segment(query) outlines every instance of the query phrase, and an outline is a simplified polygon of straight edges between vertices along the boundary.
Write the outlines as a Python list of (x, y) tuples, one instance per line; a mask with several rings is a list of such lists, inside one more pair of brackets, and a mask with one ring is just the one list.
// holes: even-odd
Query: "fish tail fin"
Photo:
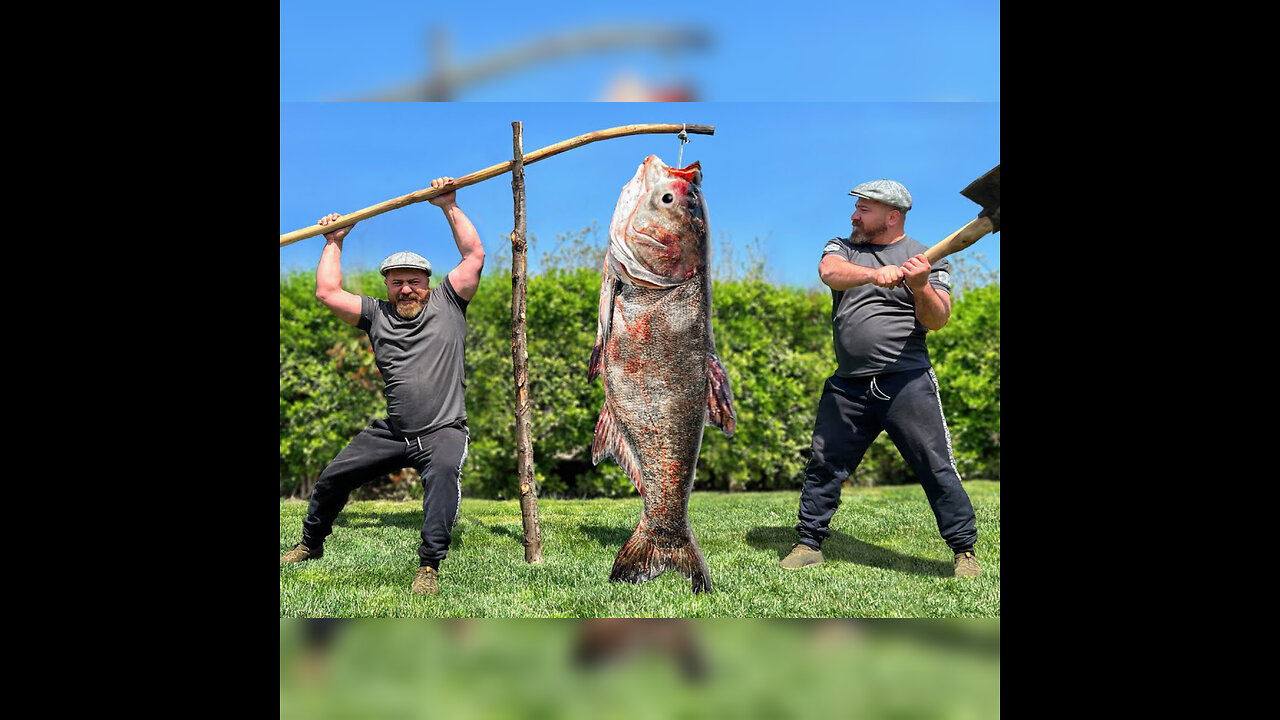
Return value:
[(639, 466), (634, 453), (621, 430), (615, 422), (607, 402), (602, 408), (594, 433), (594, 437), (591, 449), (593, 465), (598, 465), (601, 460), (612, 456), (632, 482), (638, 492), (643, 493), (640, 478)]
[(727, 436), (732, 437), (736, 429), (736, 415), (728, 373), (722, 362), (714, 352), (709, 352), (708, 357), (708, 388), (707, 397), (708, 407), (707, 424), (718, 428)]
[(668, 570), (675, 570), (691, 581), (693, 593), (710, 592), (712, 588), (708, 567), (704, 557), (691, 532), (688, 537), (688, 543), (678, 548), (663, 548), (655, 546), (649, 539), (643, 519), (629, 540), (623, 545), (615, 559), (610, 575), (610, 582), (642, 583), (652, 579)]

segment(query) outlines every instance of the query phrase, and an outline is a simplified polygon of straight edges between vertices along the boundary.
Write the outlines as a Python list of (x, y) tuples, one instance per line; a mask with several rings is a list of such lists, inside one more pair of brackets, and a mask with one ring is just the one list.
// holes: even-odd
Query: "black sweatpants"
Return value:
[(418, 553), (421, 562), (437, 563), (447, 556), (452, 529), (457, 520), (460, 498), (460, 472), (467, 450), (469, 435), (464, 422), (434, 430), (418, 437), (406, 437), (384, 419), (374, 421), (351, 441), (322, 472), (312, 493), (307, 516), (303, 522), (303, 543), (310, 548), (318, 548), (332, 532), (332, 525), (353, 490), (366, 482), (406, 467), (414, 467), (420, 475), (424, 486), (423, 510), (424, 516)]
[(885, 431), (917, 477), (935, 516), (941, 536), (954, 552), (971, 550), (976, 540), (975, 513), (956, 469), (935, 376), (931, 367), (853, 380), (834, 375), (827, 380), (819, 404), (812, 442), (812, 454), (806, 468), (796, 528), (801, 542), (817, 548), (830, 536), (829, 524), (840, 502), (841, 487), (881, 432)]

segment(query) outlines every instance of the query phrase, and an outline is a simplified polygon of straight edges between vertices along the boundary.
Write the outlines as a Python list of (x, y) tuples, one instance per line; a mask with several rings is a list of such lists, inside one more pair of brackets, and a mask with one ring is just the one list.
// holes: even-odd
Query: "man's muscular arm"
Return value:
[[(350, 225), (325, 234), (326, 244), (323, 250), (317, 272), (316, 297), (344, 322), (353, 326), (357, 326), (361, 313), (361, 300), (359, 296), (351, 293), (342, 288), (342, 274), (340, 261), (343, 239), (355, 225)], [(318, 224), (325, 225), (339, 218), (341, 214), (333, 213), (319, 220)]]
[[(469, 301), (473, 298), (478, 287), (485, 256), (485, 252), (480, 238), (474, 226), (456, 203), (456, 192), (448, 192), (431, 199), (430, 202), (443, 210), (462, 258), (458, 265), (449, 272), (448, 277), (454, 289), (463, 300)], [(449, 177), (433, 179), (432, 188), (441, 187), (454, 179)]]
[(917, 319), (929, 330), (940, 330), (949, 320), (951, 306), (949, 293), (934, 288), (928, 281), (931, 265), (928, 259), (922, 254), (917, 254), (905, 262), (903, 266), (905, 283), (912, 292), (915, 300), (915, 311)]
[(904, 276), (903, 268), (896, 266), (888, 266), (880, 268), (871, 268), (857, 265), (835, 254), (828, 254), (823, 257), (819, 266), (819, 274), (822, 282), (834, 290), (841, 291), (870, 283), (882, 287), (894, 287)]

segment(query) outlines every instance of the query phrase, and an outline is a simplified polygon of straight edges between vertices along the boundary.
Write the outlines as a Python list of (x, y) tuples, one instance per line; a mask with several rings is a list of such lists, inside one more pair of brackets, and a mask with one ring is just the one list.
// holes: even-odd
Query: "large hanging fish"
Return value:
[(688, 508), (704, 427), (712, 424), (731, 437), (736, 425), (728, 374), (717, 355), (711, 326), (712, 286), (709, 274), (709, 237), (700, 163), (677, 170), (650, 154), (622, 190), (610, 226), (610, 245), (605, 257), (599, 307), (597, 339), (590, 358), (589, 380), (601, 375), (606, 398), (593, 436), (592, 463), (613, 456), (645, 499), (642, 517), (632, 536), (617, 553), (609, 581), (645, 582), (672, 568), (691, 580), (694, 593), (711, 590), (708, 567), (689, 525)]

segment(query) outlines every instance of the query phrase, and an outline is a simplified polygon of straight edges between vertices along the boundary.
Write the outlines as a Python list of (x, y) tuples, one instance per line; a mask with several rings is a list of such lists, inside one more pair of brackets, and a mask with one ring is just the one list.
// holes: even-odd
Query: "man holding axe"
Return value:
[[(462, 258), (435, 290), (429, 287), (431, 264), (414, 252), (397, 252), (380, 263), (388, 294), (387, 301), (353, 294), (343, 289), (340, 262), (343, 240), (354, 224), (324, 234), (326, 242), (317, 271), (317, 297), (341, 320), (368, 333), (385, 389), (388, 418), (374, 420), (339, 453), (318, 478), (303, 525), (302, 541), (281, 557), (281, 564), (322, 558), (322, 546), (352, 490), (375, 478), (411, 465), (419, 472), (424, 488), (419, 568), (410, 589), (417, 594), (437, 593), (439, 565), (447, 554), (460, 503), (460, 474), (469, 438), (466, 422), (464, 364), (467, 307), (478, 287), (485, 255), (479, 235), (455, 201), (454, 190), (434, 197), (429, 201), (443, 210)], [(434, 179), (432, 188), (444, 188), (453, 178)], [(335, 213), (318, 221), (323, 226), (341, 217)]]
[(798, 541), (779, 565), (793, 570), (823, 562), (821, 544), (830, 534), (828, 526), (840, 501), (841, 484), (851, 475), (874, 440), (885, 430), (922, 485), (943, 539), (952, 550), (955, 576), (972, 578), (982, 573), (973, 552), (977, 536), (974, 511), (956, 468), (938, 390), (925, 341), (926, 332), (941, 329), (950, 318), (950, 263), (941, 258), (968, 246), (998, 225), (998, 167), (983, 178), (995, 173), (995, 206), (987, 206), (979, 218), (930, 249), (905, 234), (905, 217), (912, 206), (911, 194), (897, 181), (882, 179), (859, 184), (849, 194), (858, 198), (851, 220), (853, 231), (849, 238), (834, 238), (825, 245), (819, 267), (820, 279), (833, 291), (832, 321), (837, 370), (826, 382), (819, 404), (799, 506)]

